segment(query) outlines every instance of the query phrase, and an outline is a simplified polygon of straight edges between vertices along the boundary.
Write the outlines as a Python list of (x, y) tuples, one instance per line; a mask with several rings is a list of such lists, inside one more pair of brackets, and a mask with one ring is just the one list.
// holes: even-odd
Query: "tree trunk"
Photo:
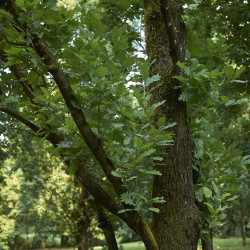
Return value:
[(246, 247), (246, 224), (245, 226), (246, 218), (243, 210), (241, 210), (241, 232), (243, 247)]
[(77, 236), (78, 250), (87, 250), (89, 249), (88, 244), (88, 234), (87, 230), (91, 222), (88, 216), (86, 209), (86, 205), (84, 199), (86, 195), (86, 191), (85, 193), (83, 189), (80, 184), (79, 187), (79, 205), (78, 203), (79, 210), (79, 214), (80, 214), (79, 218), (75, 218), (77, 219), (77, 226), (76, 224), (77, 230)]
[(185, 24), (182, 19), (182, 9), (179, 2), (175, 0), (144, 0), (145, 29), (146, 35), (146, 44), (149, 64), (153, 63), (150, 68), (150, 76), (160, 74), (161, 78), (159, 87), (155, 87), (159, 82), (153, 83), (148, 87), (152, 95), (150, 105), (165, 100), (164, 104), (157, 108), (151, 122), (156, 125), (157, 120), (161, 117), (165, 117), (167, 123), (178, 123), (171, 130), (174, 134), (174, 145), (166, 148), (162, 156), (164, 166), (155, 163), (155, 167), (163, 175), (154, 177), (153, 188), (153, 197), (164, 197), (166, 203), (156, 205), (161, 211), (153, 214), (153, 230), (160, 249), (197, 249), (197, 246), (201, 228), (203, 223), (200, 211), (196, 207), (193, 187), (192, 172), (192, 153), (193, 143), (188, 128), (186, 103), (178, 100), (181, 90), (173, 88), (181, 84), (172, 76), (183, 74), (176, 64), (179, 61), (183, 62), (185, 58), (185, 53), (187, 37), (187, 32)]
[(107, 246), (109, 250), (118, 250), (118, 247), (114, 232), (112, 225), (108, 219), (102, 207), (98, 202), (94, 201), (92, 203), (92, 207), (94, 208), (95, 212), (97, 215), (99, 223), (99, 228), (101, 228), (104, 234)]
[(13, 250), (18, 250), (19, 245), (18, 244), (19, 239), (19, 235), (15, 235), (14, 239), (14, 243)]
[(68, 235), (61, 235), (61, 242), (60, 247), (68, 247), (69, 245), (69, 241), (68, 243), (69, 237)]

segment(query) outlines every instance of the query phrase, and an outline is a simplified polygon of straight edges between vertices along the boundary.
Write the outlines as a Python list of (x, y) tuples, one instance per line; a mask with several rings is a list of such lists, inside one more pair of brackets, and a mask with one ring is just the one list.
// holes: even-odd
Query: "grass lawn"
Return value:
[(224, 239), (216, 238), (213, 240), (214, 248), (215, 249), (228, 250), (226, 249), (237, 250), (250, 250), (250, 238), (247, 239), (247, 247), (245, 248), (242, 247), (242, 239), (240, 238), (236, 238), (231, 237), (233, 238)]
[[(245, 248), (242, 247), (242, 239), (240, 238), (233, 237), (225, 239), (215, 238), (214, 238), (213, 242), (214, 246), (214, 249), (227, 250), (250, 250), (250, 238), (247, 239), (247, 247)], [(123, 250), (145, 250), (145, 248), (142, 242), (135, 242), (131, 243), (126, 243), (121, 246), (123, 246)], [(97, 247), (93, 249), (96, 250), (102, 249), (102, 247)], [(198, 248), (200, 250), (201, 248), (202, 247)]]
[[(215, 250), (250, 250), (250, 238), (247, 239), (247, 247), (245, 248), (242, 247), (242, 240), (241, 238), (231, 237), (226, 239), (214, 238), (213, 242)], [(123, 246), (122, 250), (145, 250), (145, 248), (142, 242), (133, 242), (131, 243), (127, 243), (121, 245)], [(60, 250), (75, 250), (78, 248), (60, 248)], [(95, 247), (94, 250), (100, 250), (103, 248), (101, 247)], [(199, 246), (198, 250), (201, 250), (201, 246)], [(53, 250), (58, 250), (58, 248), (54, 248)], [(45, 248), (51, 250), (53, 249), (51, 248)], [(46, 249), (42, 249), (40, 250), (44, 250)]]

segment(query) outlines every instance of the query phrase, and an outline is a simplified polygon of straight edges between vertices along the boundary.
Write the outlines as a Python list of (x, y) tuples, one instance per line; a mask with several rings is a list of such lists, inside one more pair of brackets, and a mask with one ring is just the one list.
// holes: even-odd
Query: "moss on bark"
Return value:
[(160, 87), (153, 89), (158, 83), (151, 84), (149, 88), (152, 92), (151, 104), (164, 100), (167, 101), (156, 110), (151, 122), (155, 124), (159, 117), (165, 117), (167, 123), (175, 122), (178, 124), (170, 129), (174, 134), (174, 145), (165, 149), (164, 160), (164, 166), (155, 164), (155, 168), (160, 171), (163, 175), (154, 177), (153, 192), (154, 197), (163, 196), (167, 203), (157, 205), (161, 212), (153, 214), (153, 230), (160, 249), (197, 249), (197, 245), (202, 224), (202, 220), (201, 215), (195, 204), (192, 175), (192, 156), (193, 142), (188, 129), (186, 103), (178, 100), (180, 93), (180, 89), (173, 89), (180, 84), (173, 76), (182, 74), (181, 69), (175, 64), (179, 61), (183, 62), (185, 58), (185, 50), (187, 38), (187, 31), (186, 26), (182, 19), (182, 8), (179, 2), (175, 0), (144, 0), (145, 19), (146, 41), (147, 51), (149, 63), (155, 60), (150, 69), (150, 76), (154, 75), (158, 73), (161, 75), (161, 83)]

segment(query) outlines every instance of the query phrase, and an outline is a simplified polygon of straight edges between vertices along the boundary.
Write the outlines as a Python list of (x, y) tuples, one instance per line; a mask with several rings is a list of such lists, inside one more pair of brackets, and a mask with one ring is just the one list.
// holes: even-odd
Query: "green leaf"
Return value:
[(141, 140), (142, 139), (136, 136), (134, 138), (134, 145), (137, 149), (141, 149), (139, 148), (143, 145), (143, 141)]
[(7, 20), (12, 20), (13, 18), (13, 16), (8, 12), (3, 9), (0, 9), (0, 21), (3, 16), (4, 20), (9, 19)]
[(108, 68), (101, 66), (95, 69), (95, 76), (98, 77), (105, 77), (106, 74), (107, 76)]
[(222, 101), (224, 104), (227, 103), (230, 99), (226, 96), (222, 96), (220, 97)]
[(234, 99), (230, 100), (224, 105), (228, 106), (237, 104), (237, 101)]
[(223, 213), (219, 215), (219, 219), (222, 220), (226, 218), (227, 216), (227, 214)]
[(162, 127), (162, 128), (160, 129), (165, 130), (174, 126), (178, 123), (174, 122), (172, 123), (171, 123), (167, 125)]
[(114, 171), (111, 172), (112, 175), (116, 177), (122, 178), (124, 176), (122, 174), (114, 170)]
[(174, 76), (173, 78), (177, 79), (178, 80), (183, 83), (187, 82), (186, 81), (186, 78), (182, 76)]
[(199, 189), (196, 191), (195, 190), (196, 199), (200, 202), (204, 201), (203, 200), (203, 193), (201, 188)]
[(126, 138), (125, 136), (124, 142), (123, 140), (124, 145), (128, 145), (130, 143), (131, 139), (131, 138), (127, 136)]
[(78, 168), (79, 168), (78, 161), (76, 160), (74, 160), (71, 164), (69, 168), (69, 173), (72, 175), (74, 175)]
[(142, 156), (144, 157), (152, 155), (156, 150), (157, 149), (151, 148), (150, 149), (143, 153)]
[(164, 100), (155, 104), (153, 104), (153, 107), (154, 109), (160, 106), (166, 102), (166, 100)]
[(216, 69), (210, 72), (210, 74), (211, 77), (216, 77), (222, 74), (221, 73), (218, 69)]
[(215, 215), (215, 211), (213, 207), (210, 203), (205, 202), (205, 204), (206, 204), (208, 209), (211, 214), (211, 215)]
[(25, 7), (25, 0), (16, 0), (15, 3), (16, 5), (20, 7), (25, 9), (26, 5)]
[(155, 156), (157, 157), (152, 157), (153, 160), (158, 161), (162, 161), (164, 158), (163, 157), (159, 157)]
[(156, 175), (161, 176), (162, 175), (160, 171), (154, 170), (142, 170), (143, 173), (152, 175)]
[(161, 78), (159, 74), (155, 74), (157, 75), (153, 75), (153, 76), (148, 78), (146, 81), (145, 85), (148, 86), (152, 83), (160, 80)]
[(187, 70), (188, 67), (183, 63), (182, 63), (178, 61), (177, 64), (181, 69)]
[(156, 197), (152, 199), (152, 203), (165, 203), (166, 201), (165, 202), (164, 197)]
[(158, 213), (161, 211), (157, 208), (151, 207), (147, 208), (151, 211)]
[(41, 88), (42, 92), (47, 96), (50, 96), (50, 92), (46, 89), (48, 88), (42, 87)]
[(68, 129), (69, 128), (71, 130), (75, 130), (75, 124), (73, 120), (69, 118), (66, 118), (65, 121), (65, 123)]
[(134, 205), (135, 205), (133, 198), (134, 200), (134, 193), (125, 192), (127, 193), (123, 193), (121, 196), (121, 201), (125, 203), (125, 204)]
[(117, 214), (122, 213), (130, 211), (133, 211), (135, 209), (123, 209), (117, 212), (119, 213)]
[(212, 196), (212, 192), (209, 188), (205, 187), (203, 187), (203, 194), (204, 194), (206, 198), (211, 198)]

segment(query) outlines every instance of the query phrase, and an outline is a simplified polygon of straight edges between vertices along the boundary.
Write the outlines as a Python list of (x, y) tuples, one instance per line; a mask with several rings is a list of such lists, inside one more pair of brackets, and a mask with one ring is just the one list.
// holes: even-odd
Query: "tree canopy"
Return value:
[[(86, 215), (82, 208), (91, 207), (98, 217), (99, 227), (103, 230), (109, 249), (118, 249), (112, 229), (121, 220), (141, 238), (147, 249), (197, 249), (198, 239), (202, 238), (204, 250), (211, 244), (211, 235), (217, 232), (226, 221), (230, 209), (235, 208), (244, 218), (249, 215), (244, 212), (248, 206), (249, 188), (249, 100), (248, 71), (249, 61), (247, 37), (249, 24), (246, 11), (247, 1), (202, 1), (136, 0), (63, 1), (47, 0), (38, 1), (8, 0), (0, 2), (0, 112), (0, 150), (1, 172), (0, 177), (3, 181), (0, 196), (3, 202), (0, 208), (1, 223), (6, 226), (8, 218), (14, 218), (16, 226), (27, 223), (36, 224), (46, 220), (49, 212), (53, 218), (48, 221), (56, 224), (56, 234), (63, 234), (63, 224), (67, 224), (68, 230), (74, 229), (78, 235), (91, 225), (92, 211)], [(21, 232), (12, 228), (4, 231), (5, 236), (14, 232), (13, 237)], [(32, 192), (32, 200), (21, 199), (25, 193)], [(68, 212), (65, 206), (65, 201), (74, 205)], [(35, 220), (19, 217), (21, 211)], [(21, 186), (9, 184), (16, 177)], [(22, 210), (31, 206), (36, 210)], [(77, 225), (75, 217), (82, 218)], [(86, 241), (76, 240), (86, 246)], [(61, 195), (55, 200), (56, 192)], [(53, 183), (50, 188), (46, 182)], [(12, 191), (17, 194), (11, 198)]]

